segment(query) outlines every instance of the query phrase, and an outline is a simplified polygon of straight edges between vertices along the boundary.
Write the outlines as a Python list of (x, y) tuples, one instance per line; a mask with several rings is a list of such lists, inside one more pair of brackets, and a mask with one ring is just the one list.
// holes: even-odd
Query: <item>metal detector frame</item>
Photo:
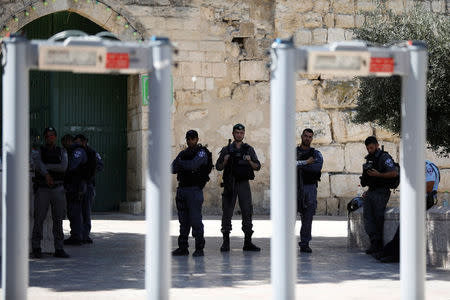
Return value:
[[(402, 76), (401, 125), (400, 164), (402, 168), (401, 174), (400, 193), (401, 254), (400, 259), (401, 298), (405, 300), (424, 299), (424, 287), (426, 267), (425, 224), (425, 155), (427, 50), (424, 42), (406, 42), (390, 47), (371, 47), (363, 42), (342, 42), (320, 47), (295, 47), (292, 40), (277, 40), (273, 43), (271, 52), (271, 214), (274, 235), (271, 240), (271, 260), (272, 264), (271, 279), (273, 286), (273, 299), (295, 299), (296, 268), (295, 236), (294, 229), (296, 218), (296, 204), (295, 110), (295, 72), (338, 75), (343, 76), (387, 76), (398, 75)], [(313, 64), (318, 55), (328, 55), (325, 60), (335, 65), (326, 67), (323, 63)], [(333, 61), (333, 56), (340, 56)]]
[[(171, 175), (169, 169), (171, 154), (170, 106), (171, 102), (170, 79), (172, 63), (172, 46), (167, 38), (154, 37), (147, 43), (137, 43), (106, 40), (96, 37), (70, 37), (62, 42), (47, 40), (28, 40), (20, 36), (11, 36), (2, 41), (4, 71), (3, 76), (3, 179), (2, 202), (3, 207), (2, 240), (2, 299), (27, 299), (27, 292), (29, 276), (29, 159), (30, 155), (29, 140), (29, 69), (42, 70), (69, 71), (81, 73), (122, 74), (136, 74), (147, 73), (151, 75), (149, 81), (150, 99), (148, 144), (147, 149), (148, 157), (145, 186), (147, 231), (145, 249), (145, 281), (148, 298), (155, 300), (168, 299), (170, 283), (169, 235)], [(92, 59), (86, 56), (86, 51), (91, 51)]]

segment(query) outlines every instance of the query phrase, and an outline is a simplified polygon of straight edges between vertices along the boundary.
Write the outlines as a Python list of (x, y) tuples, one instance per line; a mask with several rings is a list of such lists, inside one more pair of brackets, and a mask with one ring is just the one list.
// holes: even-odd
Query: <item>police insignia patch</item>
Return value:
[(73, 153), (74, 157), (75, 158), (80, 158), (81, 156), (81, 151), (74, 151), (74, 155)]
[(200, 150), (198, 154), (199, 156), (199, 157), (203, 158), (203, 157), (207, 156), (206, 155), (205, 151), (201, 150), (201, 152)]
[(386, 160), (385, 163), (387, 166), (392, 167), (394, 166), (394, 164), (393, 160), (389, 158), (389, 159)]

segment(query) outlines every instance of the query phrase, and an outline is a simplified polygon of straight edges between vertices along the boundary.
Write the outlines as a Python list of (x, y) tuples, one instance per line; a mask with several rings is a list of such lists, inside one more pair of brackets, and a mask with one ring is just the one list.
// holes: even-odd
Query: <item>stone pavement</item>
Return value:
[[(146, 299), (144, 283), (144, 252), (145, 224), (144, 217), (120, 214), (94, 215), (92, 238), (95, 244), (78, 247), (66, 247), (66, 251), (73, 256), (69, 259), (57, 259), (49, 254), (40, 260), (30, 259), (30, 278), (29, 299), (93, 299), (98, 300), (109, 299)], [(205, 225), (206, 245), (204, 258), (178, 257), (172, 259), (172, 280), (171, 299), (273, 299), (270, 283), (270, 239), (272, 228), (267, 216), (256, 217), (254, 223), (254, 242), (263, 249), (260, 253), (245, 253), (241, 250), (243, 234), (240, 228), (240, 215), (233, 223), (232, 252), (223, 254), (218, 251), (221, 243), (220, 230), (220, 219), (216, 216), (206, 218)], [(347, 249), (347, 221), (345, 217), (318, 217), (313, 225), (312, 254), (299, 254), (297, 261), (297, 282), (296, 291), (297, 299), (400, 299), (399, 264), (381, 264), (371, 257), (355, 250)], [(428, 268), (426, 287), (426, 299), (441, 300), (450, 300), (450, 272), (440, 269)], [(178, 221), (174, 219), (171, 223), (172, 244), (175, 248), (178, 228)], [(69, 229), (67, 220), (63, 226), (67, 235)], [(296, 233), (300, 224), (296, 223)]]

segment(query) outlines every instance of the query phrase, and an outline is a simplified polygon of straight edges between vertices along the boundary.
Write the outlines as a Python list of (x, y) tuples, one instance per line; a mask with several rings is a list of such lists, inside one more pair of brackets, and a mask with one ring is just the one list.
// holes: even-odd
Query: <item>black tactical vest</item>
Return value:
[(237, 181), (253, 180), (255, 176), (254, 171), (248, 161), (243, 159), (244, 155), (250, 155), (248, 154), (250, 147), (247, 143), (243, 143), (239, 149), (230, 146), (230, 149), (227, 149), (227, 154), (231, 155), (230, 156), (229, 161), (224, 171), (224, 177), (228, 178), (230, 175)]
[[(182, 170), (177, 173), (177, 179), (179, 182), (179, 186), (181, 187), (185, 187), (196, 186), (203, 187), (204, 183), (200, 175), (197, 170)], [(198, 146), (193, 149), (189, 148), (188, 148), (182, 151), (180, 155), (180, 159), (183, 160), (190, 160), (194, 159), (201, 147)]]
[[(45, 164), (60, 164), (62, 161), (62, 150), (60, 147), (56, 146), (52, 148), (49, 148), (45, 146), (41, 146), (40, 149), (41, 161)], [(50, 176), (52, 177), (54, 181), (64, 181), (65, 176), (65, 172), (61, 172), (49, 171)], [(41, 183), (45, 183), (46, 181), (44, 176), (37, 171), (35, 173), (35, 177), (37, 181)]]
[[(302, 169), (301, 168), (302, 173), (303, 183), (306, 184), (317, 184), (321, 177), (321, 172), (315, 172), (310, 170)], [(311, 157), (314, 157), (315, 149), (311, 148), (307, 150), (303, 150), (299, 145), (297, 148), (297, 160), (306, 160)]]

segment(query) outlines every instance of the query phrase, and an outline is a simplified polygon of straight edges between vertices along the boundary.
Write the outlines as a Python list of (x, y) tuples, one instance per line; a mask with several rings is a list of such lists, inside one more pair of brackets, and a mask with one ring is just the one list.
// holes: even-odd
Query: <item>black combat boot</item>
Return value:
[(244, 242), (243, 251), (260, 251), (262, 250), (251, 242), (251, 235), (249, 234), (245, 234), (245, 238)]
[(33, 248), (32, 250), (32, 254), (34, 258), (42, 258), (42, 253), (41, 248)]
[(172, 251), (172, 256), (185, 256), (189, 255), (189, 252), (187, 248), (180, 248), (182, 247), (178, 248)]
[(220, 251), (222, 252), (226, 252), (230, 251), (230, 240), (229, 233), (223, 233), (223, 243), (221, 247), (220, 246)]
[(192, 256), (195, 257), (199, 257), (204, 256), (204, 252), (203, 249), (196, 249), (193, 254)]

